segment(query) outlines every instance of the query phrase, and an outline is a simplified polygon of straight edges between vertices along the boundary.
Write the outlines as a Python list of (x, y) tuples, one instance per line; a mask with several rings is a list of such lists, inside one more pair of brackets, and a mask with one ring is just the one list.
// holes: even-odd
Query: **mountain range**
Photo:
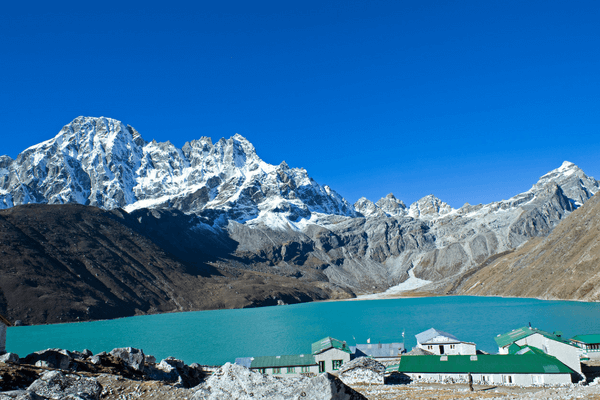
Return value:
[[(52, 207), (62, 207), (64, 213), (74, 212), (66, 204), (79, 204), (99, 215), (115, 220), (113, 213), (122, 214), (119, 223), (146, 239), (176, 262), (211, 282), (221, 275), (233, 280), (241, 273), (277, 277), (287, 289), (295, 285), (310, 296), (287, 296), (291, 302), (380, 292), (395, 286), (413, 288), (424, 285), (432, 291), (451, 290), (482, 266), (525, 245), (530, 239), (547, 237), (564, 219), (587, 202), (598, 191), (599, 183), (569, 161), (542, 176), (528, 191), (490, 204), (468, 205), (455, 209), (431, 194), (408, 206), (391, 194), (375, 202), (362, 198), (352, 205), (330, 187), (315, 182), (303, 168), (291, 168), (284, 162), (276, 166), (261, 161), (250, 141), (239, 135), (213, 143), (207, 136), (188, 142), (180, 149), (169, 143), (148, 142), (132, 127), (110, 118), (77, 117), (52, 139), (26, 149), (14, 159), (7, 156), (0, 157), (0, 209), (2, 214), (28, 205), (42, 213), (51, 213)], [(189, 300), (195, 305), (170, 309), (193, 309), (216, 307), (216, 305)], [(157, 312), (142, 301), (135, 313)], [(261, 305), (263, 300), (253, 299), (230, 306)], [(199, 298), (203, 296), (204, 281), (196, 284)], [(146, 268), (149, 260), (137, 260)], [(122, 259), (117, 262), (125, 266), (129, 261)], [(7, 289), (0, 283), (6, 297)]]

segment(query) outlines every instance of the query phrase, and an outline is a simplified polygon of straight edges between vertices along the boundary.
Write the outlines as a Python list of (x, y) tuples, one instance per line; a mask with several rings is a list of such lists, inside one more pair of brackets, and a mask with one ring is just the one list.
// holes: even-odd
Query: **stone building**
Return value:
[(431, 328), (430, 329), (415, 335), (418, 347), (430, 353), (437, 355), (476, 355), (476, 347), (475, 343), (461, 341), (456, 337), (454, 335)]
[(496, 336), (495, 340), (499, 348), (499, 354), (509, 354), (520, 350), (515, 345), (521, 348), (525, 346), (534, 347), (541, 350), (544, 353), (556, 358), (581, 376), (583, 376), (581, 368), (580, 357), (581, 349), (561, 337), (560, 333), (554, 334), (530, 327), (521, 327), (510, 332)]

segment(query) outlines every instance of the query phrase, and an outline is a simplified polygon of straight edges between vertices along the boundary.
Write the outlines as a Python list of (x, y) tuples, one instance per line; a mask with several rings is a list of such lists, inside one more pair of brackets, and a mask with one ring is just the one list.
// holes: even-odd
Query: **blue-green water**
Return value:
[(432, 327), (451, 333), (463, 340), (475, 342), (478, 348), (490, 352), (497, 352), (494, 336), (528, 324), (552, 332), (560, 329), (566, 337), (587, 333), (600, 333), (600, 303), (593, 303), (486, 297), (435, 297), (403, 299), (327, 302), (249, 309), (202, 311), (134, 317), (104, 321), (9, 328), (7, 334), (7, 350), (24, 356), (32, 352), (48, 348), (62, 348), (80, 351), (87, 347), (95, 353), (119, 347), (138, 347), (160, 359), (173, 356), (189, 363), (216, 365), (245, 356), (296, 354), (310, 352), (310, 344), (326, 336), (347, 340), (348, 344), (365, 343), (368, 338), (373, 342), (402, 342), (402, 331), (406, 330), (406, 348), (411, 349), (416, 343), (414, 335)]

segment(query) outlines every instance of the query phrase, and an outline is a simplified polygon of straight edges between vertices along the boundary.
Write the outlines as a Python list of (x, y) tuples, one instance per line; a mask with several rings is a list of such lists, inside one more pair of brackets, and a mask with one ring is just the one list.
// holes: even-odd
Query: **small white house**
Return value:
[(345, 342), (329, 337), (325, 338), (312, 344), (312, 354), (269, 356), (236, 358), (235, 363), (267, 375), (284, 376), (314, 376), (320, 373), (327, 372), (334, 372), (340, 369), (342, 365), (350, 360), (351, 356), (351, 351), (349, 346)]
[(499, 354), (509, 354), (520, 349), (513, 347), (511, 350), (511, 345), (516, 345), (520, 347), (531, 346), (541, 350), (545, 353), (556, 358), (581, 376), (583, 376), (581, 368), (580, 357), (581, 349), (564, 339), (558, 334), (554, 334), (530, 327), (522, 327), (504, 334), (498, 335), (495, 340), (499, 347)]
[(319, 373), (326, 372), (334, 372), (340, 369), (343, 363), (350, 361), (352, 353), (349, 346), (345, 342), (329, 337), (325, 338), (312, 344), (312, 352), (319, 367)]
[(461, 341), (456, 337), (454, 335), (431, 328), (430, 329), (415, 335), (418, 347), (430, 353), (437, 355), (476, 355), (476, 347), (475, 343)]
[(4, 354), (6, 351), (6, 335), (7, 327), (11, 325), (9, 321), (1, 315), (0, 316), (0, 354)]

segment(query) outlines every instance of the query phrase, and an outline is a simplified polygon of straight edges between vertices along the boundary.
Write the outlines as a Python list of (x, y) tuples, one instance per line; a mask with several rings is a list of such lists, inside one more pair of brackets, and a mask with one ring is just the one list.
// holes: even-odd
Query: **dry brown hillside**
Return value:
[[(140, 216), (132, 216), (120, 210), (106, 211), (95, 207), (69, 204), (65, 205), (23, 205), (0, 211), (0, 313), (12, 321), (19, 320), (27, 324), (66, 322), (113, 318), (162, 312), (230, 308), (242, 308), (277, 304), (278, 300), (289, 303), (326, 299), (337, 296), (349, 296), (347, 292), (334, 293), (327, 287), (322, 289), (319, 282), (301, 282), (297, 279), (235, 268), (198, 250), (185, 253), (185, 235), (169, 223), (166, 213), (158, 220), (143, 217), (149, 221), (142, 224)], [(212, 243), (207, 237), (205, 247)], [(178, 258), (172, 251), (184, 256)], [(170, 243), (165, 237), (172, 237)]]
[(571, 214), (556, 227), (550, 235), (544, 238), (534, 238), (513, 252), (502, 257), (468, 277), (463, 279), (451, 288), (446, 289), (452, 293), (467, 295), (492, 295), (526, 297), (535, 297), (545, 299), (566, 299), (592, 301), (600, 301), (600, 196), (595, 196)]

